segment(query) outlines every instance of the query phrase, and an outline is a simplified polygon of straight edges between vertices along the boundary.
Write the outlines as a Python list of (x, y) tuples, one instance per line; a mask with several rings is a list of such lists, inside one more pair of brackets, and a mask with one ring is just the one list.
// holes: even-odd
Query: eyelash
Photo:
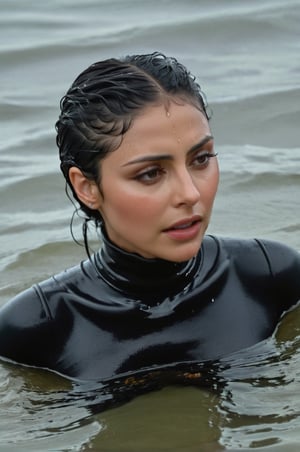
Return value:
[[(205, 152), (201, 152), (197, 154), (196, 155), (192, 162), (198, 161), (196, 160), (200, 158), (205, 160), (198, 164), (201, 168), (201, 170), (204, 166), (204, 168), (208, 165), (210, 158), (215, 157), (219, 154), (215, 153), (214, 153), (206, 151)], [(197, 164), (196, 165), (197, 167)]]
[[(157, 178), (166, 173), (165, 169), (160, 166), (155, 166), (144, 171), (135, 176), (134, 179), (145, 184), (152, 184), (156, 182)], [(193, 159), (191, 166), (195, 166), (196, 168), (203, 169), (207, 167), (209, 163), (210, 158), (215, 157), (219, 154), (206, 151), (198, 153)], [(194, 163), (200, 158), (205, 160), (201, 162)]]

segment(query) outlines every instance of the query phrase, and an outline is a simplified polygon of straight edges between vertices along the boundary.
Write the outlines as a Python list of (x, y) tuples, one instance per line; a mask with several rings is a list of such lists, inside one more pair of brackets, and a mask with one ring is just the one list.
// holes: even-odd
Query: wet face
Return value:
[(127, 251), (135, 253), (147, 258), (160, 258), (176, 262), (185, 261), (197, 254), (208, 225), (217, 188), (219, 175), (217, 159), (214, 155), (213, 142), (208, 122), (203, 113), (188, 103), (182, 104), (171, 102), (168, 108), (164, 105), (148, 107), (134, 120), (118, 149), (109, 154), (101, 163), (101, 192), (97, 201), (97, 206), (103, 218), (109, 238), (117, 245)]

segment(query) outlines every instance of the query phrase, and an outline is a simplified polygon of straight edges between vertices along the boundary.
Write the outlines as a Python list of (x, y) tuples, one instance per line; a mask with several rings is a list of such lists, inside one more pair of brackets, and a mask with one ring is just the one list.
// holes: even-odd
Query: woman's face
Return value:
[(147, 258), (160, 258), (176, 262), (185, 261), (197, 254), (208, 225), (218, 184), (219, 173), (217, 160), (213, 153), (213, 141), (208, 122), (203, 113), (190, 104), (170, 102), (167, 110), (165, 105), (151, 106), (142, 111), (134, 120), (118, 149), (109, 154), (101, 163), (101, 192), (98, 205), (109, 237), (115, 244), (127, 251), (135, 253)]

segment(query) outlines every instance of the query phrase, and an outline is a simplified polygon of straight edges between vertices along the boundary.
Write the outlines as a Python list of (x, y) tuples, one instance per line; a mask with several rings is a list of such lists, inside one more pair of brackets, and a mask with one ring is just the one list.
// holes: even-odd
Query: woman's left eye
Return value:
[(191, 163), (191, 166), (202, 168), (206, 167), (209, 163), (210, 158), (218, 156), (217, 155), (217, 153), (214, 153), (206, 151), (204, 153), (203, 151), (196, 154)]

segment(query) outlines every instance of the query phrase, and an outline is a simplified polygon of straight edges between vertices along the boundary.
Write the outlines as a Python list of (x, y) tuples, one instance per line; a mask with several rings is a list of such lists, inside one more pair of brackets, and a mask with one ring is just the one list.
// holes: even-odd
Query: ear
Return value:
[(79, 199), (83, 203), (88, 207), (95, 210), (99, 210), (101, 203), (102, 199), (100, 191), (95, 181), (93, 181), (85, 177), (79, 168), (75, 167), (71, 167), (69, 170), (69, 178), (72, 185)]

